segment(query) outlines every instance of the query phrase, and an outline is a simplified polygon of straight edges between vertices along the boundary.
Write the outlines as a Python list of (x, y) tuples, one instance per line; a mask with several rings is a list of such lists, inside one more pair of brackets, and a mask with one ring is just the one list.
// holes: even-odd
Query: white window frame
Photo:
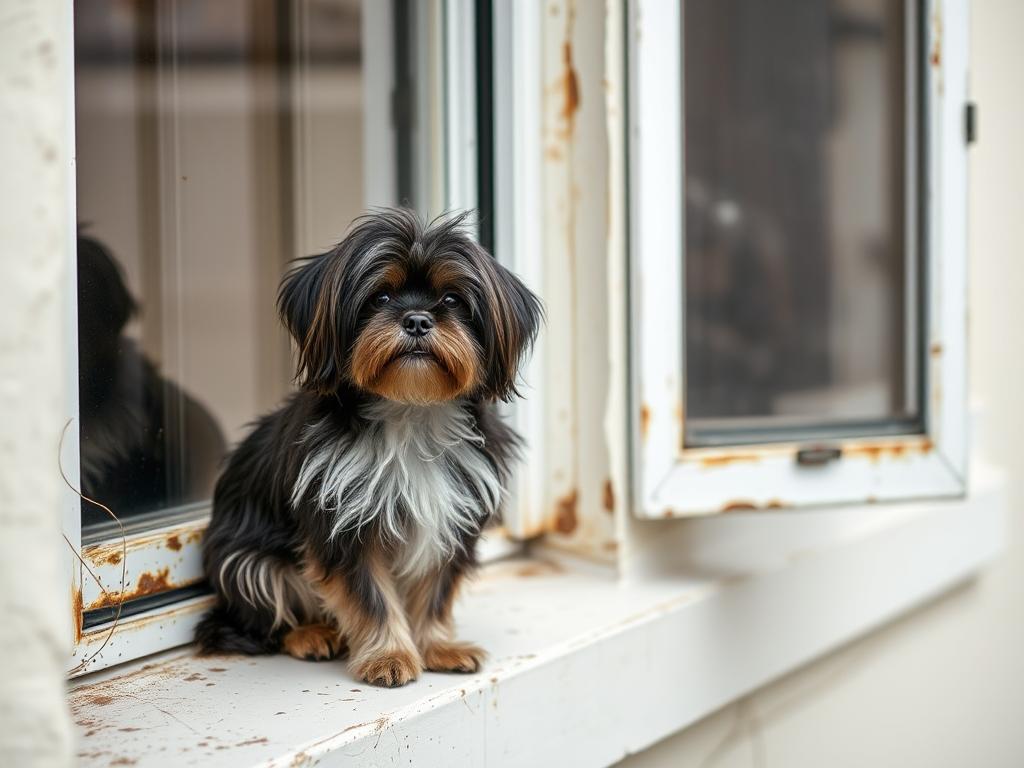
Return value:
[(746, 509), (768, 509), (964, 495), (967, 469), (966, 396), (967, 161), (964, 122), (967, 93), (969, 15), (967, 0), (926, 0), (921, 10), (924, 43), (917, 56), (924, 83), (925, 188), (918, 195), (927, 217), (924, 275), (927, 307), (924, 435), (829, 440), (826, 445), (841, 449), (841, 459), (822, 466), (798, 466), (797, 452), (808, 445), (793, 443), (684, 450), (684, 423), (683, 199), (682, 12), (679, 0), (631, 0), (628, 23), (628, 80), (630, 95), (630, 250), (632, 325), (631, 447), (636, 514), (645, 518), (677, 517)]
[[(542, 151), (542, 5), (536, 2), (504, 2), (497, 0), (492, 4), (494, 131), (494, 159), (495, 257), (522, 278), (545, 302), (544, 246), (542, 232), (544, 217), (541, 163)], [(543, 510), (547, 507), (544, 418), (545, 408), (545, 345), (548, 331), (542, 327), (532, 355), (521, 374), (524, 398), (509, 408), (507, 415), (517, 432), (525, 438), (523, 453), (503, 522), (508, 534), (526, 540), (544, 528)]]
[[(74, 649), (67, 668), (71, 678), (191, 642), (195, 626), (213, 599), (208, 594), (185, 599), (83, 630), (83, 611), (109, 606), (116, 613), (123, 593), (126, 600), (199, 584), (204, 578), (201, 555), (202, 538), (209, 521), (209, 504), (182, 516), (172, 515), (165, 526), (133, 532), (131, 522), (124, 537), (117, 535), (82, 544), (80, 500), (70, 492), (63, 513), (63, 527), (68, 540), (67, 566), (72, 577), (71, 608), (75, 628)], [(439, 188), (433, 184), (422, 203), (439, 211), (475, 207), (477, 203), (476, 166), (477, 161), (474, 3), (470, 0), (433, 0), (420, 8), (430, 19), (430, 35), (444, 37), (443, 61), (430, 68), (431, 79), (422, 90), (443, 89), (444, 99), (427, 99), (431, 105), (431, 151), (426, 169), (443, 180)], [(366, 205), (394, 204), (392, 145), (394, 133), (390, 117), (390, 90), (370, 87), (379, 98), (367, 101), (365, 162), (374, 172), (367, 175)], [(374, 83), (392, 82), (390, 3), (367, 3), (362, 32), (387, 42), (368, 47), (366, 79)], [(69, 421), (62, 450), (62, 467), (70, 483), (80, 488), (77, 341), (67, 362), (68, 391), (74, 394), (68, 413)], [(520, 545), (499, 534), (482, 540), (479, 557), (485, 561), (517, 551)], [(74, 284), (77, 224), (73, 199), (67, 229), (70, 274)], [(69, 306), (69, 337), (77, 340), (77, 305)], [(75, 115), (74, 72), (67, 97), (69, 115)], [(75, 147), (73, 120), (68, 146)], [(507, 521), (518, 529), (514, 510)]]

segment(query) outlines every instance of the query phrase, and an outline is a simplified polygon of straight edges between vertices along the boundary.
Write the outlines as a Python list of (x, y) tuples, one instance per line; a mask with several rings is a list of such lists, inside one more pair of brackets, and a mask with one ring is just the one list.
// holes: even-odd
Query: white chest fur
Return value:
[[(478, 528), (481, 521), (498, 510), (504, 490), (490, 461), (478, 450), (483, 441), (470, 414), (459, 405), (413, 406), (382, 401), (368, 405), (361, 414), (368, 422), (366, 429), (323, 447), (307, 456), (293, 489), (292, 504), (298, 504), (315, 487), (315, 501), (324, 513), (333, 516), (332, 537), (376, 522), (393, 541), (400, 542), (401, 553), (395, 564), (400, 575), (411, 576), (426, 572), (457, 553), (463, 533)], [(311, 437), (324, 424), (311, 424), (306, 433)]]

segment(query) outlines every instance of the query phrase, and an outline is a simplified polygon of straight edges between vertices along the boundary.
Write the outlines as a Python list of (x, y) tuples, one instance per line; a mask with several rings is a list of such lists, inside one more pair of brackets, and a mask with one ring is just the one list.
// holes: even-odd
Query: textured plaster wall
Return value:
[(61, 504), (67, 499), (56, 472), (58, 443), (72, 394), (66, 388), (69, 333), (68, 214), (72, 181), (68, 113), (71, 3), (60, 0), (5, 0), (0, 7), (0, 764), (7, 766), (54, 766), (71, 764), (71, 731), (64, 700), (63, 679), (71, 642), (70, 579), (60, 535)]

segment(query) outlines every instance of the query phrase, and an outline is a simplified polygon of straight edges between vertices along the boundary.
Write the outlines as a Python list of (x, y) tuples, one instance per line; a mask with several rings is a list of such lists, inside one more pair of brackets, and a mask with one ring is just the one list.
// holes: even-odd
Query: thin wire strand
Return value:
[[(63, 428), (58, 448), (58, 468), (61, 476), (66, 485), (80, 498), (104, 510), (118, 525), (120, 532), (122, 549), (120, 590), (115, 615), (110, 628), (100, 647), (71, 670), (68, 674), (73, 674), (84, 670), (95, 660), (108, 644), (117, 628), (125, 600), (125, 589), (127, 574), (127, 538), (123, 523), (109, 507), (85, 495), (71, 483), (65, 472), (62, 460), (64, 442), (68, 428), (74, 419), (68, 419)], [(78, 559), (96, 580), (104, 594), (109, 594), (94, 573), (87, 566), (66, 535), (62, 532), (64, 538)]]

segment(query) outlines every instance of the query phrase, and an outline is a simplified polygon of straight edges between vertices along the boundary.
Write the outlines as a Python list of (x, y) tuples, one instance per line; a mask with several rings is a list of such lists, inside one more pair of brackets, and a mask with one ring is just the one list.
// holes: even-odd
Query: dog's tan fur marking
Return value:
[(307, 568), (307, 573), (320, 595), (325, 609), (332, 614), (345, 637), (349, 648), (349, 670), (358, 679), (371, 684), (389, 687), (401, 686), (417, 678), (423, 668), (421, 656), (412, 636), (394, 579), (385, 562), (379, 546), (371, 546), (367, 554), (368, 567), (384, 601), (386, 615), (383, 621), (369, 615), (350, 591), (343, 578), (332, 574), (324, 574), (323, 570), (315, 566)]
[(411, 358), (398, 356), (408, 349), (408, 341), (402, 328), (394, 319), (379, 314), (368, 323), (353, 348), (349, 373), (357, 386), (394, 402), (424, 404), (449, 401), (474, 391), (480, 384), (479, 361), (480, 354), (476, 343), (461, 323), (442, 318), (437, 321), (434, 330), (423, 344), (434, 358)]
[(306, 660), (318, 660), (335, 658), (343, 653), (344, 643), (337, 629), (326, 624), (309, 624), (293, 628), (283, 637), (282, 646), (284, 651), (295, 658)]
[(426, 648), (424, 652), (424, 667), (430, 671), (447, 672), (474, 673), (479, 671), (486, 657), (485, 653), (480, 647), (468, 643), (452, 642), (435, 642)]
[(456, 577), (445, 601), (438, 611), (433, 610), (433, 600), (440, 574), (433, 574), (431, 578), (421, 578), (408, 587), (405, 604), (413, 636), (422, 656), (425, 669), (433, 671), (445, 671), (471, 673), (479, 670), (486, 656), (482, 649), (473, 644), (453, 641), (454, 627), (452, 608), (462, 577)]

